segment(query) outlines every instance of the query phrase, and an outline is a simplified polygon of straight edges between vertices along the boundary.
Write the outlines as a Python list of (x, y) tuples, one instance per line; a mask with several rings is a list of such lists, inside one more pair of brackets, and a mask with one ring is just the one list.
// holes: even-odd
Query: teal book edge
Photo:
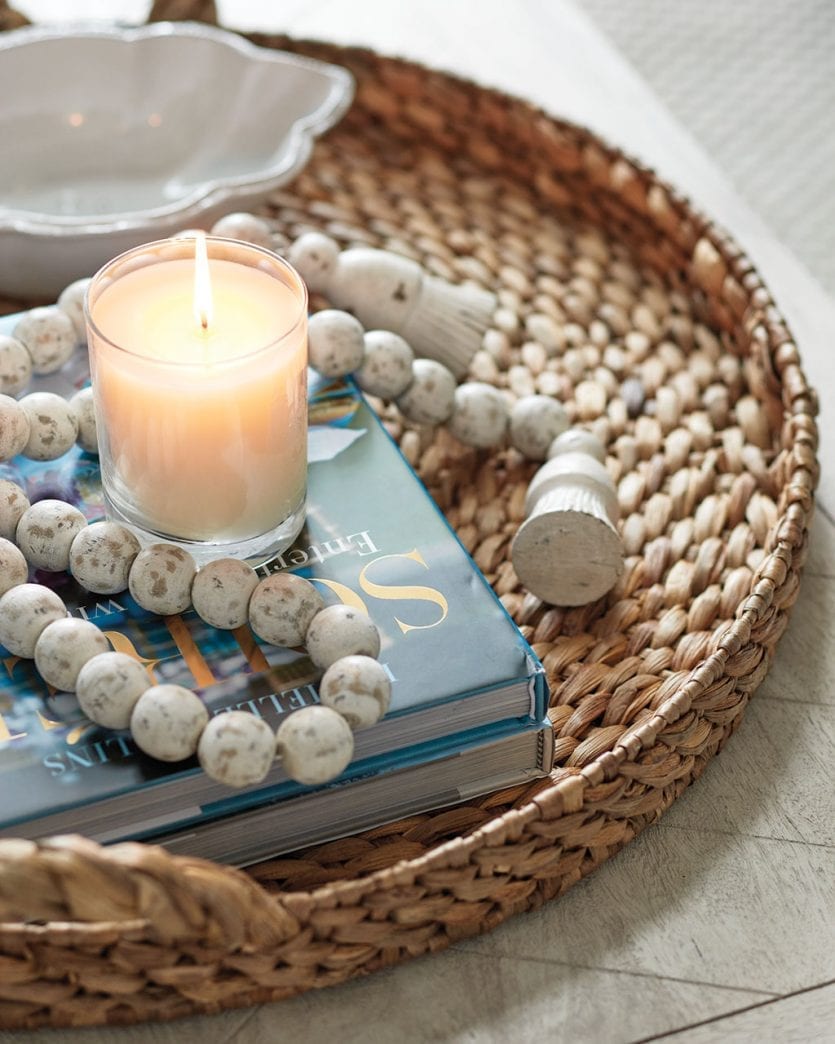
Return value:
[[(341, 782), (407, 766), (507, 733), (542, 726), (547, 711), (547, 687), (541, 665), (393, 441), (350, 381), (326, 382), (311, 372), (307, 525), (293, 547), (260, 571), (291, 570), (313, 581), (329, 603), (341, 601), (367, 611), (381, 632), (381, 658), (393, 681), (392, 707), (383, 722), (357, 735), (357, 753)], [(84, 718), (73, 695), (51, 692), (28, 661), (19, 660), (0, 647), (0, 833), (14, 833), (14, 825), (65, 810), (68, 829), (73, 829), (72, 810), (146, 789), (194, 792), (205, 816), (214, 816), (308, 790), (272, 772), (265, 785), (235, 793), (211, 786), (193, 761), (174, 766), (153, 761), (136, 750), (128, 734), (105, 731)], [(85, 592), (66, 574), (37, 573), (33, 578), (54, 588), (74, 615), (97, 622), (114, 647), (143, 661), (155, 681), (182, 684), (199, 692), (212, 714), (240, 706), (276, 724), (284, 714), (317, 700), (315, 671), (305, 654), (264, 645), (246, 627), (230, 632), (212, 629), (192, 611), (164, 619), (143, 611), (127, 593), (102, 598)], [(77, 504), (90, 522), (104, 516), (97, 459), (75, 448), (55, 462), (38, 463), (18, 458), (0, 467), (0, 476), (21, 484), (32, 501), (55, 497)], [(67, 396), (88, 382), (85, 353), (79, 352), (58, 375), (36, 379), (31, 390), (51, 390)], [(397, 737), (410, 717), (421, 711), (430, 737), (404, 746)], [(481, 702), (480, 728), (455, 728), (466, 701)], [(387, 739), (385, 749), (372, 753), (375, 730)], [(0, 333), (12, 332), (15, 317), (0, 318)], [(511, 690), (523, 693), (515, 703), (497, 697)]]
[[(357, 760), (337, 779), (318, 788), (305, 787), (286, 779), (274, 786), (241, 792), (230, 792), (227, 787), (225, 797), (206, 804), (174, 821), (167, 818), (165, 823), (132, 826), (128, 823), (124, 839), (150, 840), (215, 820), (298, 797), (313, 790), (320, 791), (345, 788), (383, 776), (406, 771), (417, 766), (440, 762), (452, 756), (483, 748), (524, 732), (541, 733), (543, 743), (553, 741), (549, 726), (525, 718), (506, 721), (415, 745), (369, 759)], [(532, 764), (528, 762), (521, 766), (528, 778), (537, 774)], [(537, 767), (548, 764), (546, 755), (542, 754)]]

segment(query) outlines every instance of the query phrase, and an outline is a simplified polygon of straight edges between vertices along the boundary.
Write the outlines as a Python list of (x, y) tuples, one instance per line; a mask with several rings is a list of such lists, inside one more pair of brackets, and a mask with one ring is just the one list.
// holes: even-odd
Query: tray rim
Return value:
[[(613, 779), (623, 764), (636, 761), (643, 752), (654, 747), (659, 733), (686, 713), (693, 699), (724, 675), (728, 661), (739, 652), (774, 601), (775, 594), (795, 567), (794, 557), (804, 549), (817, 475), (816, 398), (800, 367), (800, 356), (780, 313), (757, 271), (733, 240), (691, 205), (688, 199), (620, 149), (607, 144), (600, 136), (572, 122), (553, 117), (527, 102), (479, 85), (478, 89), (523, 109), (535, 120), (545, 120), (581, 144), (592, 145), (612, 164), (619, 164), (660, 189), (670, 207), (687, 215), (696, 237), (692, 260), (693, 277), (713, 285), (719, 272), (743, 285), (749, 300), (756, 300), (766, 338), (763, 347), (794, 427), (791, 468), (782, 485), (788, 500), (779, 517), (778, 535), (760, 570), (760, 579), (740, 606), (737, 617), (715, 652), (703, 660), (685, 683), (668, 697), (650, 721), (631, 728), (612, 747), (579, 770), (561, 778), (522, 807), (505, 812), (477, 829), (436, 846), (424, 855), (372, 873), (360, 879), (335, 881), (311, 890), (269, 894), (248, 877), (242, 882), (236, 872), (208, 864), (217, 880), (208, 897), (202, 880), (201, 895), (213, 905), (224, 893), (235, 891), (239, 915), (265, 919), (260, 925), (252, 924), (236, 944), (273, 947), (286, 941), (314, 909), (348, 906), (370, 893), (412, 885), (419, 875), (465, 864), (479, 848), (497, 846), (518, 837), (533, 822), (550, 822), (583, 811), (588, 790)], [(55, 839), (19, 853), (22, 864), (49, 865), (59, 852), (70, 859), (77, 872), (112, 872), (128, 883), (140, 869), (145, 857), (137, 852), (102, 850), (81, 839)], [(88, 942), (111, 937), (114, 928), (155, 932), (151, 920), (133, 918), (118, 922), (73, 922), (71, 928)], [(250, 34), (256, 40), (278, 41), (268, 45), (325, 48), (359, 61), (394, 60), (365, 48), (347, 48), (267, 34)], [(199, 873), (199, 861), (165, 855), (160, 871), (182, 870), (177, 886), (194, 895), (192, 874)], [(0, 939), (38, 938), (46, 930), (41, 926), (7, 923), (0, 925)], [(428, 69), (417, 63), (397, 60), (401, 67), (420, 76), (439, 75), (468, 88), (473, 86), (465, 78)], [(213, 919), (170, 940), (215, 938), (218, 922)], [(485, 931), (516, 911), (539, 903), (513, 902), (483, 923)], [(676, 798), (689, 783), (686, 779), (676, 781)], [(631, 840), (641, 830), (634, 830), (616, 849)], [(7, 856), (0, 841), (0, 864)], [(253, 1002), (249, 994), (240, 1003)], [(254, 895), (246, 882), (258, 889)]]

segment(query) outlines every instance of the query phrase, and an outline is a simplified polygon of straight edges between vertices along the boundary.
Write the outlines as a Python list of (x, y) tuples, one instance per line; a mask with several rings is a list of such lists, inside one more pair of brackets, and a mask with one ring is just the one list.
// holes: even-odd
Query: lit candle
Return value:
[(245, 554), (288, 544), (302, 524), (306, 481), (306, 290), (296, 272), (273, 254), (242, 243), (201, 237), (166, 241), (138, 248), (108, 264), (95, 278), (88, 294), (88, 330), (103, 484), (109, 512), (156, 537), (226, 546), (226, 553)]

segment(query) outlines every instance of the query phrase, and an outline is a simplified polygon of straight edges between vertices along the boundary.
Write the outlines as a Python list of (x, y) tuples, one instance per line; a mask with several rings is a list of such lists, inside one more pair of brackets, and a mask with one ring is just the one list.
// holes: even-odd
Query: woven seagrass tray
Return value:
[[(357, 99), (345, 120), (318, 145), (304, 174), (270, 199), (268, 210), (289, 238), (315, 227), (349, 243), (368, 243), (404, 253), (450, 281), (472, 280), (497, 292), (501, 303), (472, 373), (518, 395), (539, 391), (560, 397), (574, 418), (602, 436), (619, 493), (627, 564), (616, 590), (595, 604), (569, 611), (546, 606), (520, 589), (508, 556), (533, 466), (513, 453), (475, 454), (448, 437), (404, 428), (394, 411), (385, 418), (431, 491), (545, 664), (551, 688), (557, 767), (549, 779), (262, 864), (243, 873), (136, 844), (102, 848), (79, 838), (0, 842), (0, 1024), (14, 1026), (115, 1023), (168, 1018), (283, 998), (438, 949), (560, 895), (654, 822), (701, 772), (738, 726), (749, 698), (764, 677), (798, 591), (817, 476), (815, 406), (788, 329), (746, 256), (670, 187), (583, 129), (556, 120), (520, 101), (427, 69), (364, 51), (271, 37), (253, 37), (262, 45), (288, 48), (347, 65), (358, 79)], [(211, 3), (156, 3), (156, 15), (213, 15)], [(0, 29), (17, 17), (0, 2)]]

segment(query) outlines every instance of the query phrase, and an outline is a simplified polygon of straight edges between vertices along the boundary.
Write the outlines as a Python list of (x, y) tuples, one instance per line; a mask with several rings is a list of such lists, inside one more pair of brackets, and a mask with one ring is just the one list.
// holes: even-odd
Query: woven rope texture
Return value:
[[(789, 332), (748, 259), (670, 188), (586, 131), (545, 116), (527, 104), (454, 78), (364, 51), (264, 37), (255, 40), (347, 64), (358, 79), (357, 99), (347, 118), (316, 147), (309, 167), (265, 207), (288, 239), (321, 228), (345, 245), (365, 243), (401, 252), (453, 282), (469, 280), (497, 291), (500, 304), (471, 374), (519, 396), (537, 391), (561, 398), (575, 421), (591, 427), (608, 446), (607, 465), (617, 482), (628, 562), (617, 588), (598, 603), (569, 611), (546, 606), (520, 588), (508, 556), (534, 466), (511, 450), (489, 455), (463, 448), (448, 435), (404, 427), (396, 411), (379, 405), (385, 421), (547, 667), (558, 765), (550, 779), (388, 826), (238, 872), (136, 844), (102, 848), (78, 838), (0, 844), (0, 1020), (4, 1026), (92, 1024), (167, 1018), (287, 997), (437, 949), (560, 895), (657, 819), (705, 767), (740, 723), (746, 703), (765, 675), (798, 591), (817, 476), (815, 405)], [(187, 15), (205, 14), (212, 5), (180, 3)], [(0, 3), (0, 27), (14, 22)]]

